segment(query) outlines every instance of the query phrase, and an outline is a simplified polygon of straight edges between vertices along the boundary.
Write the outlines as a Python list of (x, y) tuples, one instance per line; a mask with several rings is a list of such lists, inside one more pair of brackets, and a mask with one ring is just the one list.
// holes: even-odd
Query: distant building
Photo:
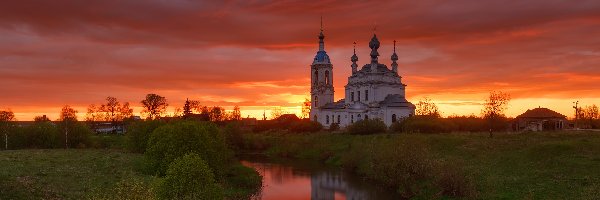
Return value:
[(541, 107), (537, 108), (528, 110), (524, 113), (516, 117), (513, 121), (513, 130), (518, 131), (548, 131), (561, 130), (566, 127), (567, 123), (566, 116), (554, 111), (547, 108), (542, 108)]
[(373, 35), (368, 45), (371, 49), (369, 62), (360, 68), (357, 63), (358, 57), (355, 52), (350, 58), (352, 73), (348, 78), (348, 82), (345, 88), (345, 98), (334, 102), (333, 70), (333, 66), (324, 48), (324, 35), (322, 29), (319, 35), (319, 49), (315, 57), (311, 66), (311, 104), (310, 119), (319, 122), (327, 127), (334, 123), (344, 127), (360, 120), (367, 119), (380, 119), (388, 126), (401, 119), (414, 115), (415, 110), (415, 106), (405, 99), (405, 89), (406, 85), (402, 83), (402, 78), (398, 73), (398, 56), (395, 51), (395, 41), (394, 44), (394, 51), (391, 57), (391, 69), (384, 64), (380, 63), (378, 59), (380, 43), (376, 35)]

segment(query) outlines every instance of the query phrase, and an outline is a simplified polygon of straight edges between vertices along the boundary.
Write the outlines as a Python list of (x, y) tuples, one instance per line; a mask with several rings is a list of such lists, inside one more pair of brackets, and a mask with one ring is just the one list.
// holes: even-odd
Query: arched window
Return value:
[(361, 118), (361, 114), (358, 114), (357, 117), (359, 121)]
[(340, 124), (340, 115), (338, 115), (337, 118), (337, 123)]
[(354, 102), (355, 100), (354, 96), (354, 92), (351, 92), (351, 101)]
[(392, 114), (392, 123), (395, 123), (397, 121), (396, 114)]
[(354, 121), (354, 115), (351, 115), (351, 123), (355, 122)]
[(329, 75), (330, 77), (329, 72), (327, 69), (325, 72), (325, 84), (329, 84)]
[(315, 96), (314, 99), (314, 107), (318, 107), (318, 96)]
[(360, 91), (357, 91), (357, 94), (358, 98), (357, 98), (359, 102), (361, 97)]
[(369, 93), (368, 92), (370, 91), (366, 90), (365, 91), (365, 101), (368, 101), (369, 99)]
[(317, 115), (314, 115), (314, 121), (317, 122), (318, 120), (317, 119)]
[(329, 124), (329, 117), (330, 116), (326, 115), (326, 124)]
[(314, 75), (314, 82), (315, 84), (318, 83), (318, 70), (315, 70)]
[(365, 114), (365, 120), (368, 120), (369, 119), (367, 114), (366, 116)]

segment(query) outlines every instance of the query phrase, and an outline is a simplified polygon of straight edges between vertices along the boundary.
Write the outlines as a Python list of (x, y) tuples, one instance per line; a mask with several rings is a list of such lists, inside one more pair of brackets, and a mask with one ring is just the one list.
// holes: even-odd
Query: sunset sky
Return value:
[(243, 116), (260, 116), (276, 105), (293, 112), (299, 112), (300, 103), (310, 94), (310, 65), (318, 48), (318, 36), (321, 14), (324, 22), (325, 47), (334, 65), (335, 100), (341, 99), (351, 68), (352, 42), (356, 42), (360, 66), (368, 62), (368, 42), (375, 29), (382, 44), (379, 61), (389, 66), (393, 40), (398, 40), (399, 72), (407, 86), (407, 98), (414, 103), (427, 96), (436, 102), (444, 116), (480, 114), (481, 103), (490, 91), (499, 90), (509, 93), (512, 99), (507, 115), (515, 116), (530, 108), (547, 107), (570, 117), (573, 113), (572, 102), (578, 100), (583, 105), (600, 104), (600, 1), (587, 0), (575, 1), (540, 0), (536, 1), (483, 1), (479, 0), (429, 1), (255, 1), (121, 0), (59, 0), (45, 1), (20, 0), (1, 2), (0, 7), (0, 109), (11, 109), (19, 120), (30, 120), (35, 116), (44, 114), (55, 120), (62, 105), (75, 106), (82, 115), (89, 104), (102, 104), (107, 96), (113, 96), (124, 102), (132, 102), (136, 116), (141, 111), (140, 102), (148, 92), (165, 96), (173, 109), (182, 106), (186, 98), (200, 100), (203, 105), (224, 107), (241, 106)]

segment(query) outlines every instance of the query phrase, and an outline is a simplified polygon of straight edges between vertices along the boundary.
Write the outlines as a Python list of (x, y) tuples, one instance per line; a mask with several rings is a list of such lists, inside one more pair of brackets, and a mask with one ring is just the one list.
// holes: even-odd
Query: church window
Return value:
[(329, 71), (326, 70), (325, 73), (325, 84), (329, 85), (327, 84), (329, 84), (329, 80), (330, 76), (329, 78), (330, 74), (329, 76)]
[(340, 124), (340, 115), (338, 115), (337, 118), (337, 123)]
[(315, 70), (314, 75), (314, 80), (315, 84), (318, 83), (318, 72), (319, 71)]
[(396, 114), (392, 114), (392, 123), (395, 123), (397, 121), (396, 116)]
[(360, 121), (361, 115), (362, 114), (358, 114), (357, 116)]
[(370, 91), (366, 90), (365, 91), (365, 101), (368, 101), (369, 99), (369, 93), (368, 92)]
[(329, 124), (329, 117), (330, 116), (326, 115), (326, 124)]
[(314, 121), (317, 122), (318, 120), (317, 119), (317, 115), (314, 116)]
[(314, 107), (318, 107), (318, 96), (315, 96), (314, 99), (314, 103), (315, 101), (314, 106)]
[(365, 114), (365, 120), (368, 120), (369, 119), (367, 114), (366, 116)]
[(351, 92), (351, 99), (353, 103), (355, 100), (354, 96), (354, 92)]
[(360, 91), (357, 91), (358, 101), (360, 101), (361, 95), (360, 96)]

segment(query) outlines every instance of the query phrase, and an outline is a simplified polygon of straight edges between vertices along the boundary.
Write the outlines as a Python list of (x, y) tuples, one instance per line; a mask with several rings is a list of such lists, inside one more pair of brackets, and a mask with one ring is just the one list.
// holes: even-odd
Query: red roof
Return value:
[(566, 116), (554, 111), (547, 108), (537, 108), (533, 109), (530, 109), (528, 110), (524, 113), (516, 117), (517, 118), (566, 118)]

